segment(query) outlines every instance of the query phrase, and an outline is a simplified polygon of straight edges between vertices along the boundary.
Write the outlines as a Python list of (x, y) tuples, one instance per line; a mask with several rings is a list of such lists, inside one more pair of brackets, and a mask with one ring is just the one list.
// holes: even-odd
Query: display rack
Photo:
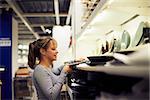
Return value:
[(78, 67), (79, 70), (89, 71), (93, 72), (91, 71), (96, 72), (104, 72), (108, 74), (119, 75), (125, 76), (136, 77), (149, 78), (149, 70), (148, 66), (137, 66), (139, 67), (135, 66), (81, 66), (83, 67), (79, 66)]

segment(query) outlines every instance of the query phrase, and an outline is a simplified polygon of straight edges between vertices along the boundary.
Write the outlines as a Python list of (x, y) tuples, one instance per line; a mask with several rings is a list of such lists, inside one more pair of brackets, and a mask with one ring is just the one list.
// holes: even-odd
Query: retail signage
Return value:
[(11, 46), (11, 42), (10, 38), (0, 38), (0, 47), (4, 47)]
[(1, 92), (1, 96), (0, 100), (11, 100), (13, 99), (13, 95), (12, 94), (13, 89), (12, 80), (13, 82), (12, 75), (12, 66), (13, 68), (12, 63), (12, 11), (11, 9), (7, 11), (8, 10), (2, 9), (1, 8), (2, 12), (0, 16), (0, 65), (1, 65), (5, 66), (2, 68), (6, 69), (1, 73), (0, 71), (0, 80), (1, 80), (3, 84), (2, 85)]

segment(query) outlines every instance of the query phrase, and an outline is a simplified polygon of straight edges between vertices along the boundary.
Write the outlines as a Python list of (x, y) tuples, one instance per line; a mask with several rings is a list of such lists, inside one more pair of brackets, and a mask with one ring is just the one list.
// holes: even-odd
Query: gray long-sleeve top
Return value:
[[(35, 69), (34, 68), (33, 77), (33, 82), (35, 86), (37, 92), (38, 100), (60, 100), (60, 94), (62, 86), (64, 83), (66, 75), (68, 75), (62, 70), (61, 72), (62, 67), (58, 70), (50, 70), (45, 68), (41, 65), (37, 65)], [(58, 73), (60, 72), (60, 75), (53, 74), (55, 73), (59, 74)], [(56, 72), (53, 72), (54, 71)]]

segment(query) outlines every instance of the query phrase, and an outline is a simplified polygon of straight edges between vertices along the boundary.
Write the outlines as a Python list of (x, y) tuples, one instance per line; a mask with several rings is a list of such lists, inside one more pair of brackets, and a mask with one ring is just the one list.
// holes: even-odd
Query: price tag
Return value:
[(11, 42), (10, 38), (0, 38), (0, 47), (6, 47), (11, 46)]

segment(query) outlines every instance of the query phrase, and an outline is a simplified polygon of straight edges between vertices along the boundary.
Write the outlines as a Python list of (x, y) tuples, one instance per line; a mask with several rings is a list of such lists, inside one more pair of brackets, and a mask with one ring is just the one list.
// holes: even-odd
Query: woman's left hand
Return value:
[(72, 72), (72, 68), (68, 65), (65, 65), (63, 69), (64, 71), (69, 73)]

